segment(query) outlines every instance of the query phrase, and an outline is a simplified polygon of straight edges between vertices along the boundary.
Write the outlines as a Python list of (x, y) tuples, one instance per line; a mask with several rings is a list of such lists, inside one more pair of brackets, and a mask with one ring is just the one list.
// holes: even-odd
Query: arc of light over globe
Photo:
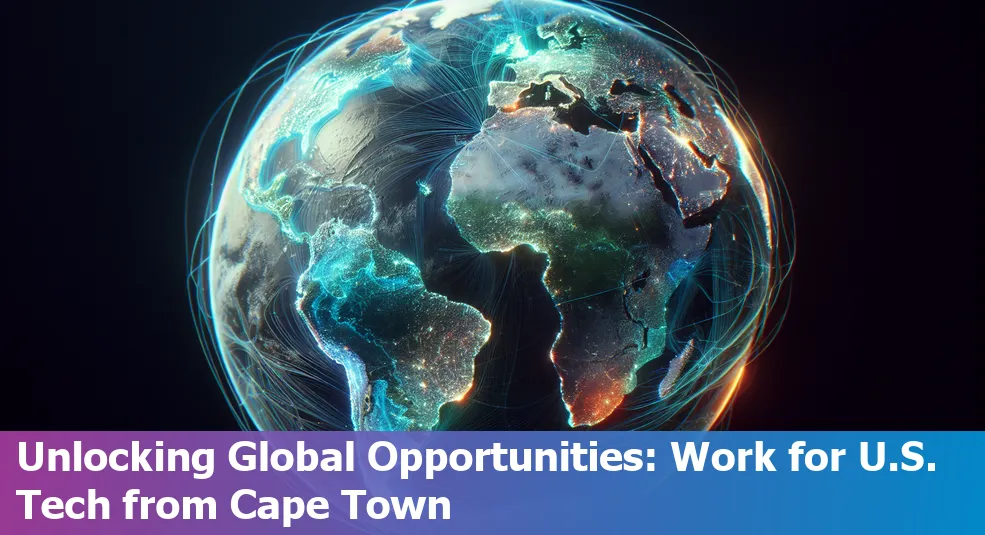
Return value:
[[(702, 428), (713, 424), (734, 393), (744, 363), (765, 345), (780, 322), (767, 323), (792, 259), (792, 230), (784, 190), (749, 121), (715, 67), (663, 24), (613, 4), (526, 0), (482, 1), (390, 6), (341, 20), (277, 49), (230, 99), (210, 170), (215, 192), (189, 253), (191, 302), (212, 364), (242, 422), (263, 429), (396, 429), (593, 427), (603, 429)], [(247, 136), (238, 139), (230, 132), (233, 124), (246, 125)]]

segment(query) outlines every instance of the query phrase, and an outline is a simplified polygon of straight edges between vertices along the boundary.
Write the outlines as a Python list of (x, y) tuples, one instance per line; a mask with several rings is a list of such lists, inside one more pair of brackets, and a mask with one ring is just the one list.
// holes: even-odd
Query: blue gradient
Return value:
[[(839, 432), (597, 433), (593, 432), (461, 433), (82, 433), (0, 433), (0, 522), (13, 533), (98, 532), (107, 535), (132, 532), (138, 525), (141, 533), (261, 533), (281, 532), (279, 522), (235, 519), (229, 512), (229, 496), (238, 489), (250, 488), (265, 496), (328, 497), (332, 513), (328, 520), (299, 519), (290, 529), (290, 534), (329, 533), (517, 534), (730, 533), (738, 534), (921, 533), (934, 534), (981, 533), (985, 526), (982, 485), (985, 480), (985, 432)], [(548, 473), (445, 470), (427, 480), (422, 470), (402, 481), (398, 469), (380, 473), (367, 467), (369, 446), (385, 439), (400, 448), (480, 449), (500, 443), (506, 448), (559, 448), (562, 440), (587, 444), (597, 440), (599, 448), (654, 450), (654, 471)], [(169, 447), (215, 448), (216, 472), (209, 480), (195, 480), (191, 473), (75, 472), (24, 472), (18, 468), (17, 442), (42, 440), (46, 447), (70, 448), (77, 439), (87, 448), (128, 448), (134, 439), (149, 447), (159, 440)], [(109, 521), (23, 521), (23, 504), (13, 493), (20, 488), (37, 488), (59, 496), (85, 495), (88, 488), (96, 488), (115, 503), (129, 488), (139, 488), (143, 496), (215, 496), (219, 517), (213, 521), (148, 520), (136, 522), (114, 517)], [(344, 452), (346, 440), (353, 442), (356, 459), (353, 472), (238, 472), (231, 469), (225, 456), (233, 442), (269, 440), (270, 448), (295, 448), (299, 439), (310, 449), (334, 448)], [(676, 472), (670, 444), (675, 441), (711, 441), (714, 447), (750, 448), (759, 440), (777, 451), (772, 457), (778, 472)], [(451, 520), (348, 520), (348, 499), (340, 495), (341, 489), (364, 489), (371, 496), (447, 496), (451, 504)], [(905, 441), (922, 441), (925, 459), (936, 464), (936, 470), (867, 472), (857, 463), (860, 442), (886, 442), (887, 465)], [(808, 448), (847, 449), (840, 472), (788, 471), (786, 448), (802, 439)]]

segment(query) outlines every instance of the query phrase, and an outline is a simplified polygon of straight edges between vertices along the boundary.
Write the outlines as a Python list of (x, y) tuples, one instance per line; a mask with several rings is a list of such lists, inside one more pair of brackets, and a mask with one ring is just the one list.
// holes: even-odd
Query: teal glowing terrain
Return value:
[(750, 149), (731, 109), (700, 69), (635, 24), (593, 7), (550, 1), (447, 1), (382, 11), (319, 35), (304, 47), (304, 62), (291, 59), (241, 145), (222, 192), (211, 235), (209, 282), (213, 326), (225, 374), (253, 424), (263, 429), (324, 429), (399, 430), (465, 428), (705, 428), (716, 419), (759, 335), (776, 280), (771, 184), (758, 155)]

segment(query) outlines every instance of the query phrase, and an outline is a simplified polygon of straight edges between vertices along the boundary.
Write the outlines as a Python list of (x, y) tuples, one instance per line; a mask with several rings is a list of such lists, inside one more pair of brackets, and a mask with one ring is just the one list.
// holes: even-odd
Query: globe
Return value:
[(673, 42), (618, 14), (594, 5), (542, 0), (446, 0), (400, 9), (379, 9), (318, 34), (293, 51), (237, 150), (211, 223), (208, 281), (209, 316), (224, 378), (250, 425), (270, 430), (591, 429), (705, 429), (717, 422), (761, 336), (777, 283), (775, 195), (767, 163), (736, 110), (701, 65), (672, 48)]

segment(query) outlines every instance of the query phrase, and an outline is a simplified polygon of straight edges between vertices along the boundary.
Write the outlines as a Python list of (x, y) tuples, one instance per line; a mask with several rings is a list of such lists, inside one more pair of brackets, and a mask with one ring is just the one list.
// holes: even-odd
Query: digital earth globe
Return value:
[(760, 146), (710, 71), (671, 48), (672, 41), (597, 5), (531, 0), (447, 0), (408, 7), (377, 10), (320, 32), (288, 54), (236, 153), (208, 226), (206, 296), (209, 334), (231, 397), (248, 424), (264, 430), (597, 429), (703, 429), (711, 426), (726, 407), (746, 361), (764, 339), (764, 324), (781, 278), (775, 178)]

